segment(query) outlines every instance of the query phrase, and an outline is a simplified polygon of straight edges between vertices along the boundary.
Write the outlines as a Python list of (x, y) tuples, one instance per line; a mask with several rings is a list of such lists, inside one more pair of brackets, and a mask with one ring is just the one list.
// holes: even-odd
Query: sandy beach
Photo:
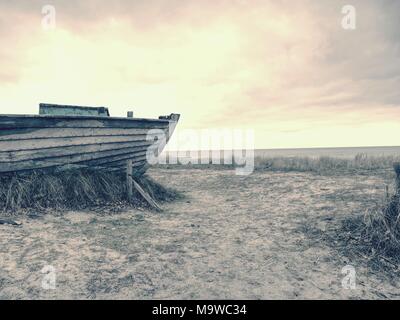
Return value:
[[(334, 247), (309, 237), (306, 230), (316, 229), (322, 232), (334, 226), (345, 216), (362, 214), (383, 199), (386, 181), (381, 176), (360, 174), (327, 176), (310, 173), (261, 171), (245, 177), (236, 176), (232, 170), (198, 169), (151, 169), (149, 173), (156, 181), (180, 191), (185, 195), (183, 199), (163, 204), (163, 212), (132, 210), (116, 214), (103, 214), (99, 212), (70, 212), (60, 215), (46, 215), (35, 218), (20, 217), (21, 226), (0, 225), (0, 299), (312, 299), (391, 299), (400, 297), (399, 285), (385, 275), (370, 269), (362, 258), (348, 257)], [(347, 265), (355, 266), (356, 274), (356, 290), (343, 289), (341, 269)], [(43, 269), (47, 264), (55, 268), (56, 288), (49, 290), (42, 289)]]

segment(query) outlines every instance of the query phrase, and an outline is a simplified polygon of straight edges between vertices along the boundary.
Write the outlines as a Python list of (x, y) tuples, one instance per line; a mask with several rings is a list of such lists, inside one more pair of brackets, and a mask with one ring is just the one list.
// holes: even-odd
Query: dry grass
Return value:
[(329, 157), (315, 157), (317, 158), (309, 157), (270, 157), (272, 158), (258, 157), (255, 158), (255, 166), (256, 170), (294, 171), (325, 173), (342, 171), (369, 170), (390, 169), (393, 165), (393, 163), (400, 161), (400, 157), (392, 156), (370, 156), (361, 153), (356, 155), (353, 159), (348, 159)]
[[(254, 170), (263, 171), (267, 170), (272, 171), (295, 172), (312, 172), (322, 174), (350, 173), (356, 171), (368, 171), (376, 173), (382, 170), (390, 170), (395, 162), (400, 162), (400, 156), (371, 156), (364, 153), (360, 153), (352, 158), (342, 158), (325, 156), (315, 157), (279, 157), (257, 156), (254, 159)], [(233, 170), (236, 166), (233, 158), (232, 164), (223, 164), (223, 158), (220, 164), (213, 164), (211, 159), (207, 164), (160, 164), (155, 167), (167, 169), (200, 169)]]
[[(55, 173), (36, 171), (26, 174), (8, 174), (0, 176), (0, 211), (10, 214), (16, 213), (24, 209), (33, 209), (38, 210), (51, 209), (62, 210), (83, 209), (95, 206), (107, 205), (124, 206), (130, 205), (137, 206), (146, 206), (139, 194), (135, 192), (132, 201), (128, 201), (127, 196), (125, 179), (125, 175), (121, 173), (109, 172), (102, 172), (86, 170), (78, 170)], [(143, 188), (152, 195), (155, 200), (162, 201), (170, 200), (179, 196), (176, 191), (163, 187), (145, 175), (136, 178)]]
[(369, 267), (379, 271), (387, 271), (387, 274), (391, 276), (400, 275), (400, 185), (399, 181), (400, 173), (400, 166), (395, 164), (395, 170), (398, 177), (394, 187), (394, 192), (390, 195), (387, 190), (385, 200), (374, 208), (370, 208), (364, 215), (348, 217), (340, 221), (339, 226), (336, 225), (325, 233), (318, 232), (314, 235), (329, 245), (340, 251), (340, 253), (350, 257), (359, 256), (367, 263)]

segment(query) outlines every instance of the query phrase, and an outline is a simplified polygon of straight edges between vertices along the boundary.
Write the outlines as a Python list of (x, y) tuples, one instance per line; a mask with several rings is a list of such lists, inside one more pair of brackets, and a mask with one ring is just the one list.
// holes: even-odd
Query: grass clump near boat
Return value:
[[(75, 210), (106, 205), (108, 206), (125, 207), (131, 206), (136, 207), (147, 207), (146, 203), (140, 195), (134, 189), (133, 198), (130, 202), (127, 196), (126, 176), (124, 173), (112, 172), (105, 172), (82, 169), (78, 170), (57, 172), (39, 171), (33, 171), (29, 173), (21, 174), (12, 173), (0, 175), (0, 211), (10, 214), (16, 213), (25, 209), (46, 210), (44, 209), (67, 210)], [(157, 201), (170, 201), (180, 196), (176, 191), (165, 187), (159, 184), (146, 175), (142, 175), (135, 178), (138, 183)]]

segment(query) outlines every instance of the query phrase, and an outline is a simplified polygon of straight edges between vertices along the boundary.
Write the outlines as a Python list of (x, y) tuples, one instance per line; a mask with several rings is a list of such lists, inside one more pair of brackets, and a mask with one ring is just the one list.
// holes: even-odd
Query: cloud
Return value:
[[(358, 26), (355, 31), (342, 30), (340, 23), (342, 2), (309, 1), (300, 14), (280, 8), (292, 19), (287, 19), (287, 32), (275, 37), (268, 34), (280, 29), (270, 27), (272, 22), (267, 23), (264, 28), (257, 28), (255, 38), (262, 39), (262, 33), (269, 43), (255, 42), (251, 50), (259, 52), (258, 56), (253, 54), (248, 62), (258, 75), (251, 80), (243, 82), (238, 92), (234, 93), (229, 100), (225, 113), (217, 115), (215, 119), (216, 123), (228, 117), (234, 124), (262, 122), (267, 125), (271, 122), (280, 121), (284, 122), (289, 119), (308, 120), (309, 127), (315, 127), (314, 118), (325, 125), (326, 116), (333, 110), (340, 111), (330, 119), (333, 123), (354, 121), (354, 112), (359, 113), (359, 117), (365, 122), (376, 122), (376, 111), (385, 106), (390, 114), (397, 111), (400, 104), (400, 97), (396, 89), (400, 84), (400, 60), (399, 43), (396, 31), (399, 19), (396, 14), (385, 15), (389, 12), (399, 12), (399, 3), (390, 1), (377, 2), (367, 1), (352, 1), (357, 10)], [(275, 15), (270, 18), (279, 23), (279, 16)]]
[[(57, 29), (48, 33), (41, 29), (41, 8), (47, 1), (19, 1), (11, 2), (0, 1), (0, 34), (2, 41), (0, 52), (0, 91), (6, 112), (36, 112), (36, 104), (41, 101), (65, 103), (109, 105), (115, 115), (124, 115), (127, 108), (138, 108), (136, 114), (147, 116), (177, 112), (183, 113), (182, 126), (192, 128), (229, 126), (254, 128), (261, 141), (274, 141), (274, 145), (281, 147), (321, 145), (325, 133), (329, 144), (342, 145), (348, 142), (346, 137), (348, 131), (375, 126), (397, 128), (388, 124), (400, 116), (400, 36), (399, 1), (352, 0), (352, 5), (357, 9), (357, 30), (351, 31), (341, 28), (342, 8), (346, 1), (328, 1), (204, 0), (94, 1), (52, 1), (57, 13)], [(360, 134), (352, 143), (368, 145), (370, 136)], [(335, 135), (331, 132), (340, 127), (346, 135)], [(273, 132), (288, 134), (271, 139)], [(380, 144), (387, 144), (387, 135), (382, 135)], [(310, 138), (309, 130), (321, 139)], [(301, 137), (308, 140), (302, 144)]]

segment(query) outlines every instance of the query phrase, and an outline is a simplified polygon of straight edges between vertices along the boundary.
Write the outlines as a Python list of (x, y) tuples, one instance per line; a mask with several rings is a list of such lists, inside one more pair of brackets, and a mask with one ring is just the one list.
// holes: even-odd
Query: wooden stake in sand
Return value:
[(163, 211), (162, 210), (161, 208), (154, 199), (144, 190), (141, 187), (132, 177), (131, 179), (135, 188), (142, 196), (148, 203), (151, 207), (159, 211)]
[(132, 164), (132, 160), (128, 160), (127, 163), (127, 170), (126, 174), (127, 180), (127, 189), (128, 197), (129, 201), (131, 201), (133, 197), (133, 187), (136, 189), (147, 202), (151, 207), (159, 211), (162, 211), (161, 207), (157, 204), (157, 203), (145, 190), (133, 179)]
[(129, 200), (130, 201), (131, 201), (133, 196), (132, 181), (132, 160), (127, 160), (126, 180), (127, 182), (127, 196)]

